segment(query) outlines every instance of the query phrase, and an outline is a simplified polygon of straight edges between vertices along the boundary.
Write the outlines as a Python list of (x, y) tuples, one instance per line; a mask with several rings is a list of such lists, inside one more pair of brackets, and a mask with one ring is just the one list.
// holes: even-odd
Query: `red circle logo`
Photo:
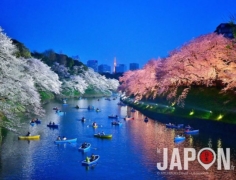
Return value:
[(205, 164), (207, 164), (211, 163), (214, 159), (214, 153), (213, 155), (212, 151), (208, 150), (204, 150), (200, 153), (200, 157), (199, 157), (201, 162)]

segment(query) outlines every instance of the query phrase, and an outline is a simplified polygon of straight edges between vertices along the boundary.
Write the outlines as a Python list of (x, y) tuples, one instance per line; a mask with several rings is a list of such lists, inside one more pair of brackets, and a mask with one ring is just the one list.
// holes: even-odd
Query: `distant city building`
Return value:
[(111, 73), (111, 66), (104, 64), (102, 64), (98, 66), (98, 72), (101, 73)]
[(116, 57), (114, 57), (113, 70), (114, 75), (116, 72), (116, 64), (117, 66), (116, 61)]
[(139, 69), (139, 64), (137, 63), (130, 63), (129, 71), (130, 70), (135, 70)]
[(127, 68), (125, 64), (118, 64), (115, 68), (115, 72), (118, 73), (125, 73), (123, 72), (127, 71)]
[(216, 30), (213, 32), (216, 32), (218, 34), (223, 34), (225, 38), (226, 37), (231, 39), (234, 38), (234, 33), (236, 33), (236, 25), (234, 24), (226, 23), (222, 23), (218, 26), (217, 26)]
[(98, 61), (96, 60), (88, 60), (87, 62), (87, 66), (93, 69), (94, 69), (95, 72), (98, 72)]

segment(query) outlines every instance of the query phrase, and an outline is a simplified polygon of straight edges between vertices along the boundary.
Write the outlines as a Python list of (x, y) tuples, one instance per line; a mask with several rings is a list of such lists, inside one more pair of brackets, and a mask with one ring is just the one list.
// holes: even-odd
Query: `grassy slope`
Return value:
[(236, 124), (236, 97), (234, 93), (230, 92), (222, 94), (219, 90), (215, 88), (211, 88), (193, 87), (189, 93), (185, 101), (185, 107), (181, 108), (175, 105), (173, 106), (163, 98), (158, 98), (154, 100), (143, 100), (144, 103), (135, 104), (130, 101), (129, 104), (139, 109), (144, 112), (147, 112), (161, 114), (167, 114), (173, 116), (183, 117), (191, 119), (207, 119)]

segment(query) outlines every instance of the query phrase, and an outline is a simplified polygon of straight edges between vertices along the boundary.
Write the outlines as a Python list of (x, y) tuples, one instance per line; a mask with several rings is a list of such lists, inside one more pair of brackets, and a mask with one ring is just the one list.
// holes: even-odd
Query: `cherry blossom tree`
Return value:
[(61, 83), (57, 74), (51, 70), (51, 68), (47, 65), (38, 59), (32, 58), (28, 58), (30, 59), (22, 59), (27, 62), (26, 63), (25, 69), (25, 73), (29, 74), (33, 79), (38, 90), (41, 91), (48, 91), (53, 92), (57, 94), (61, 93), (60, 92)]
[(41, 100), (39, 95), (38, 90), (44, 90), (51, 91), (55, 93), (59, 93), (60, 87), (60, 82), (56, 74), (50, 70), (50, 68), (38, 60), (32, 58), (28, 59), (18, 58), (15, 55), (17, 51), (16, 47), (12, 43), (11, 39), (6, 36), (0, 27), (0, 105), (1, 113), (6, 116), (9, 121), (0, 121), (2, 123), (0, 125), (9, 128), (15, 125), (19, 125), (19, 119), (17, 116), (19, 112), (32, 113), (38, 115), (43, 115), (43, 110), (41, 106)]
[(88, 87), (92, 88), (96, 91), (99, 91), (104, 93), (111, 92), (110, 90), (117, 90), (119, 83), (118, 81), (114, 79), (112, 80), (108, 80), (106, 77), (99, 74), (95, 72), (94, 71), (94, 70), (90, 68), (89, 67), (87, 71), (84, 71), (83, 69), (83, 73), (80, 74), (80, 75), (86, 82), (89, 86)]
[(73, 93), (74, 91), (75, 90), (76, 90), (82, 94), (84, 94), (86, 89), (87, 89), (88, 85), (85, 80), (81, 77), (77, 75), (78, 76), (71, 76), (70, 79), (66, 80), (68, 79), (65, 79), (63, 80), (62, 89), (68, 92), (69, 92)]
[(154, 98), (157, 96), (166, 96), (169, 101), (176, 102), (179, 106), (184, 106), (184, 100), (191, 89), (192, 86), (204, 86), (208, 87), (213, 86), (220, 86), (222, 92), (231, 90), (235, 90), (236, 84), (236, 46), (233, 40), (225, 38), (223, 35), (218, 35), (214, 33), (201, 36), (191, 41), (184, 45), (179, 49), (172, 51), (167, 58), (149, 61), (143, 69), (137, 71), (125, 73), (123, 77), (119, 78), (122, 85), (118, 88), (123, 91), (124, 91), (130, 95), (133, 94), (139, 99), (143, 97), (150, 97)]
[[(43, 111), (40, 105), (40, 98), (38, 93), (34, 85), (34, 82), (32, 77), (24, 72), (24, 67), (27, 66), (26, 62), (20, 59), (15, 57), (14, 54), (17, 50), (10, 40), (2, 31), (0, 28), (0, 107), (1, 111), (8, 119), (12, 120), (16, 119), (14, 112), (18, 111), (20, 106), (24, 107), (24, 108), (39, 114)], [(7, 123), (3, 126), (8, 126), (7, 121), (1, 121), (1, 123)]]

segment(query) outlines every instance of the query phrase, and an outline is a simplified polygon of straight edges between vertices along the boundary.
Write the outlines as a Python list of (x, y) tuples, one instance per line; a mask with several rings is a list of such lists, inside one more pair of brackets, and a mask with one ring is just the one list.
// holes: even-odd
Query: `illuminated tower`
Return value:
[(114, 57), (114, 62), (113, 66), (114, 64), (113, 72), (115, 75), (116, 71), (116, 57)]

